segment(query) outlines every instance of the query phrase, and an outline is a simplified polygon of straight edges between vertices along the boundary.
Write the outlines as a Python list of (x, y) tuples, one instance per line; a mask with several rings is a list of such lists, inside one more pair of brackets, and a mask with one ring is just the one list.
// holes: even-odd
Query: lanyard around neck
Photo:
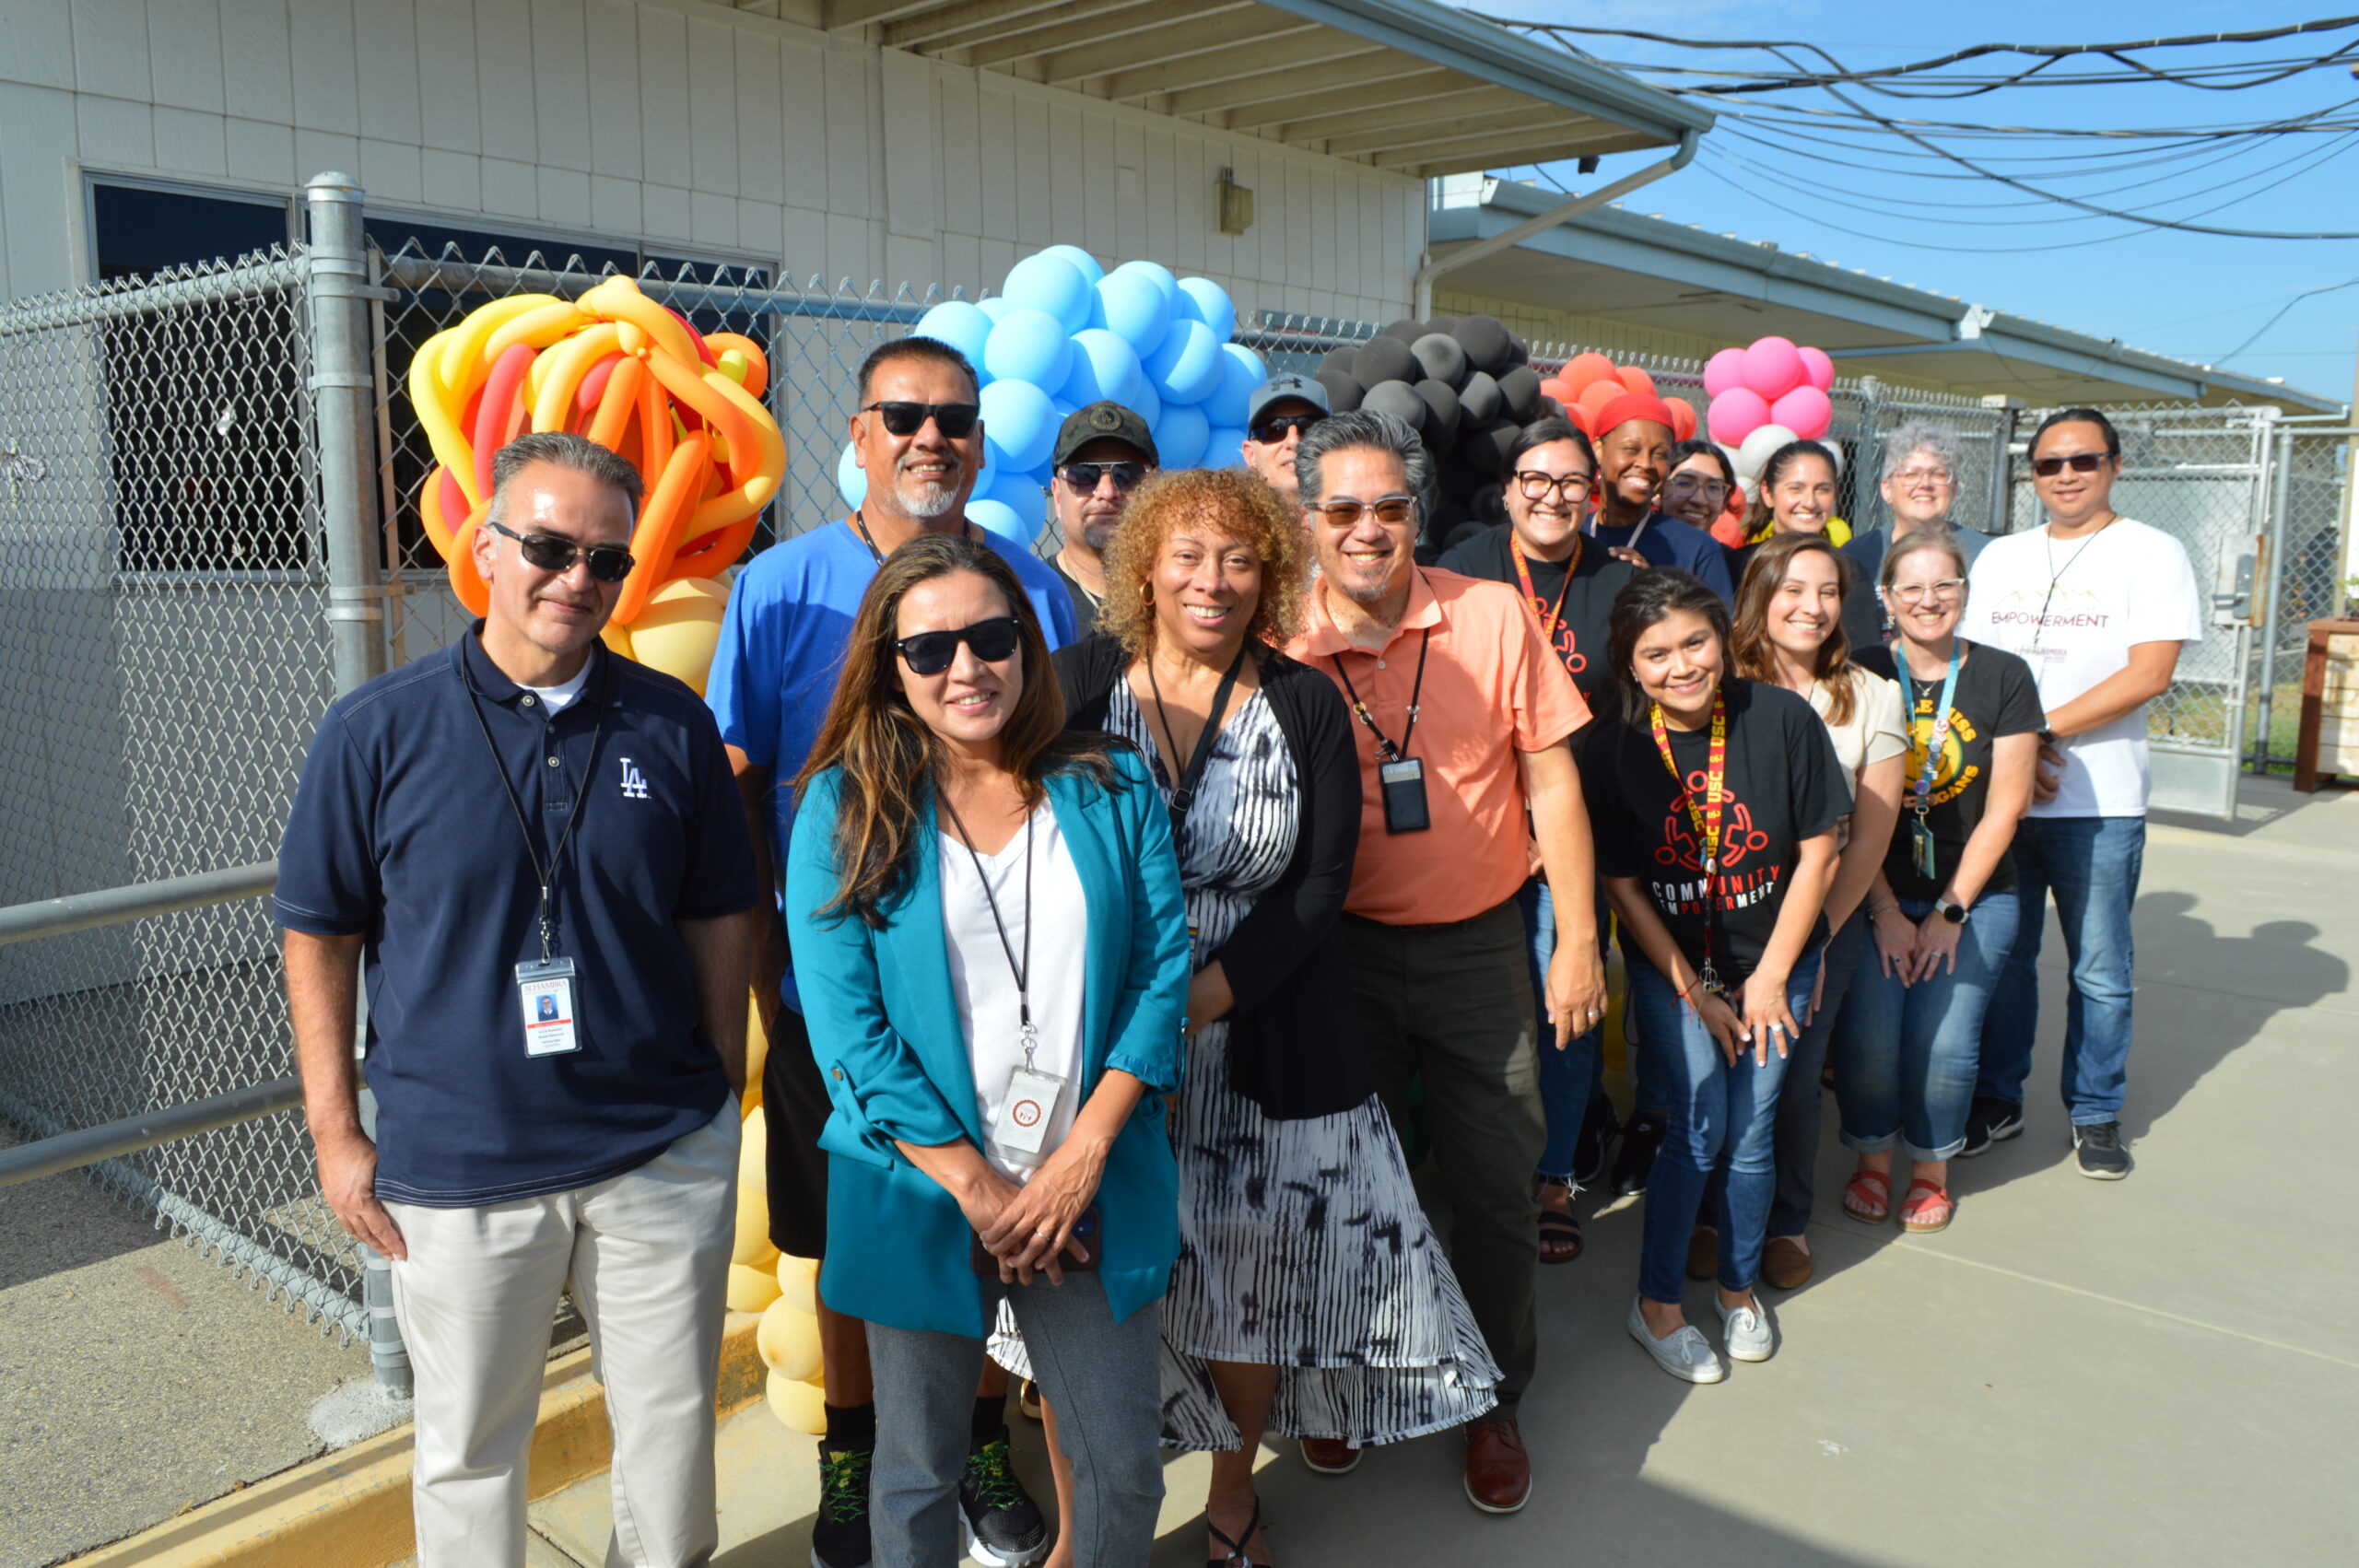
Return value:
[[(1210, 760), (1219, 728), (1249, 650), (1241, 644), (1219, 684), (1207, 718), (1180, 776), (1177, 777), (1169, 803), (1175, 846), (1183, 862), (1186, 855), (1185, 825), (1194, 797)], [(1174, 765), (1180, 765), (1180, 752), (1168, 720), (1150, 653), (1144, 661), (1149, 685), (1161, 728)]]
[(544, 963), (554, 957), (554, 894), (557, 875), (566, 847), (579, 821), (595, 773), (595, 762), (612, 677), (610, 667), (602, 681), (599, 712), (593, 728), (587, 761), (567, 822), (546, 863), (540, 858), (536, 842), (522, 807), (521, 799), (508, 774), (464, 668), (465, 654), (463, 649), (453, 667), (461, 681), (516, 821), (539, 886), (538, 930)]
[(1650, 704), (1650, 724), (1660, 756), (1680, 787), (1680, 802), (1694, 829), (1704, 870), (1703, 962), (1699, 966), (1699, 979), (1705, 989), (1718, 991), (1721, 985), (1712, 963), (1712, 937), (1717, 911), (1717, 886), (1723, 817), (1726, 742), (1725, 688), (1716, 690), (1711, 720), (1706, 775), (1706, 804), (1700, 808), (1672, 753), (1662, 708), (1659, 703)]
[(1025, 826), (1024, 904), (1021, 960), (1010, 939), (985, 865), (947, 793), (937, 789), (937, 796), (974, 863), (1004, 954), (1018, 991), (1021, 1040), (1027, 1070), (1032, 1066), (1037, 1036), (1028, 1004), (1032, 892), (1033, 831), (1037, 812), (1027, 815)]
[(1557, 630), (1573, 579), (1578, 571), (1585, 541), (1580, 532), (1575, 532), (1573, 552), (1566, 563), (1566, 575), (1554, 607), (1545, 606), (1535, 590), (1520, 541), (1510, 528), (1508, 543), (1521, 591), (1542, 620), (1543, 638), (1553, 649)]
[(1374, 737), (1382, 761), (1391, 763), (1404, 760), (1419, 711), (1419, 699), (1430, 641), (1431, 627), (1423, 628), (1419, 657), (1406, 711), (1406, 725), (1398, 745), (1386, 736), (1357, 693), (1340, 653), (1329, 655), (1344, 685), (1355, 714)]
[[(1931, 792), (1952, 723), (1952, 702), (1964, 652), (1964, 638), (1955, 638), (1927, 744), (1923, 770), (1914, 785), (1911, 808), (1921, 824), (1930, 808)], [(1912, 734), (1916, 717), (1916, 690), (1904, 646), (1895, 659), (1907, 705)]]

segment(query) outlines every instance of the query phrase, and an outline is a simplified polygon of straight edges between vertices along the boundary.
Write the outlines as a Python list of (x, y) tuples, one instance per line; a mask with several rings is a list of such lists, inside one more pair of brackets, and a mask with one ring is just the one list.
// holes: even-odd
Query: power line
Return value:
[(2221, 357), (2212, 363), (2222, 364), (2241, 356), (2289, 312), (2295, 305), (2307, 298), (2359, 286), (2359, 278), (2353, 278), (2342, 283), (2303, 291), (2290, 298), (2242, 344), (2231, 353)]

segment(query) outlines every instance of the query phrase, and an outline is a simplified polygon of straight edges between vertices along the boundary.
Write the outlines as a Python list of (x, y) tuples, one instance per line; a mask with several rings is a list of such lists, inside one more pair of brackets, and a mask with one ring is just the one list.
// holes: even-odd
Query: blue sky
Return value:
[[(2359, 279), (2359, 240), (2256, 240), (2155, 230), (2071, 249), (2032, 249), (2124, 232), (2111, 220), (2060, 222), (2071, 210), (2043, 203), (1966, 213), (1964, 205), (2024, 202), (2005, 187), (1982, 181), (1870, 176), (1743, 141), (1725, 124), (1708, 136), (1699, 162), (1631, 197), (1632, 208), (1754, 240), (2140, 347), (2351, 399), (2359, 338), (2359, 285), (2299, 301), (2239, 355), (2226, 358), (2300, 293)], [(2001, 0), (1967, 6), (1872, 5), (1837, 0), (1782, 5), (1749, 0), (1666, 0), (1646, 6), (1543, 0), (1481, 0), (1468, 8), (1496, 16), (1637, 29), (1692, 38), (1809, 40), (1854, 68), (1888, 65), (1983, 42), (2060, 43), (2253, 29), (2336, 10), (2257, 2), (2158, 6), (2094, 0), (2068, 7)], [(2287, 118), (2359, 99), (2359, 80), (2341, 66), (2240, 91), (2211, 91), (2167, 84), (2014, 88), (1946, 103), (1865, 99), (1884, 115), (2060, 127), (2175, 127)], [(2161, 212), (2223, 226), (2271, 230), (2359, 230), (2359, 137), (2279, 137), (2238, 155), (2107, 199), (2114, 205), (2190, 193)], [(2321, 53), (2353, 36), (2347, 30), (2212, 51), (2154, 51), (2142, 58), (2159, 65)], [(1590, 39), (1592, 53), (1635, 63), (1700, 64), (1696, 53), (1637, 41)], [(1658, 155), (1625, 155), (1586, 178), (1564, 165), (1546, 171), (1567, 186), (1588, 189)], [(2092, 198), (2100, 188), (2134, 186), (2165, 171), (2158, 167), (2057, 186)], [(2087, 151), (2094, 145), (1954, 143), (1960, 151), (2030, 154)], [(1781, 189), (1767, 175), (1840, 184), (1840, 196), (1881, 210), (1845, 209), (1827, 194)], [(1761, 55), (1721, 53), (1708, 62), (1755, 68), (1769, 63)], [(1824, 95), (1786, 94), (1784, 102), (1839, 107)], [(2020, 56), (1956, 69), (2017, 68)], [(1925, 207), (1885, 206), (1887, 197), (1929, 203)], [(2125, 152), (2116, 170), (2144, 155)]]

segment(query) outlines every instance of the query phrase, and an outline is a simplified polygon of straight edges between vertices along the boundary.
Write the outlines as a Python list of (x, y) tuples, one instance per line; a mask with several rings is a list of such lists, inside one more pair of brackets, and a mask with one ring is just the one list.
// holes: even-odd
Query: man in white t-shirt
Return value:
[(2118, 1126), (2131, 1039), (2132, 910), (2142, 867), (2149, 780), (2145, 703), (2168, 689), (2183, 645), (2201, 640), (2201, 598), (2184, 548), (2170, 535), (2118, 514), (2109, 500), (2121, 466), (2119, 437), (2103, 413), (2076, 407), (2053, 414), (2036, 432), (2029, 449), (2036, 491), (2050, 521), (2041, 529), (1993, 540), (1975, 561), (1961, 635), (2019, 653), (2031, 665), (2047, 716), (2034, 802), (2013, 843), (2024, 919), (1985, 1016), (1978, 1078), (1964, 1154), (2018, 1134), (2038, 1016), (2036, 969), (2047, 897), (2052, 890), (2071, 966), (2060, 1082), (2082, 1175), (2119, 1180), (2130, 1167)]

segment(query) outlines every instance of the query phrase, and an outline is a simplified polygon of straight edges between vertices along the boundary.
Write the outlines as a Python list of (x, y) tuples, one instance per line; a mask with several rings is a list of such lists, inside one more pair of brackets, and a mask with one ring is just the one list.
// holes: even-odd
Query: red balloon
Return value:
[(1543, 396), (1555, 399), (1560, 404), (1569, 406), (1577, 401), (1578, 393), (1560, 378), (1550, 378), (1541, 381), (1540, 390)]
[(1596, 436), (1591, 412), (1576, 400), (1564, 404), (1565, 416), (1575, 427), (1594, 439)]
[(1617, 380), (1611, 377), (1604, 377), (1594, 380), (1585, 387), (1577, 399), (1578, 405), (1584, 409), (1593, 420), (1608, 403), (1628, 394), (1627, 390)]
[(1602, 379), (1614, 379), (1614, 368), (1610, 358), (1602, 353), (1587, 352), (1574, 357), (1559, 374), (1559, 378), (1574, 390), (1577, 396)]
[(1697, 426), (1697, 419), (1693, 404), (1683, 399), (1673, 398), (1665, 401), (1672, 416), (1674, 440), (1684, 441), (1694, 438)]
[(1635, 393), (1649, 396), (1658, 395), (1657, 389), (1649, 374), (1642, 369), (1635, 366), (1619, 367), (1615, 373), (1627, 390)]

